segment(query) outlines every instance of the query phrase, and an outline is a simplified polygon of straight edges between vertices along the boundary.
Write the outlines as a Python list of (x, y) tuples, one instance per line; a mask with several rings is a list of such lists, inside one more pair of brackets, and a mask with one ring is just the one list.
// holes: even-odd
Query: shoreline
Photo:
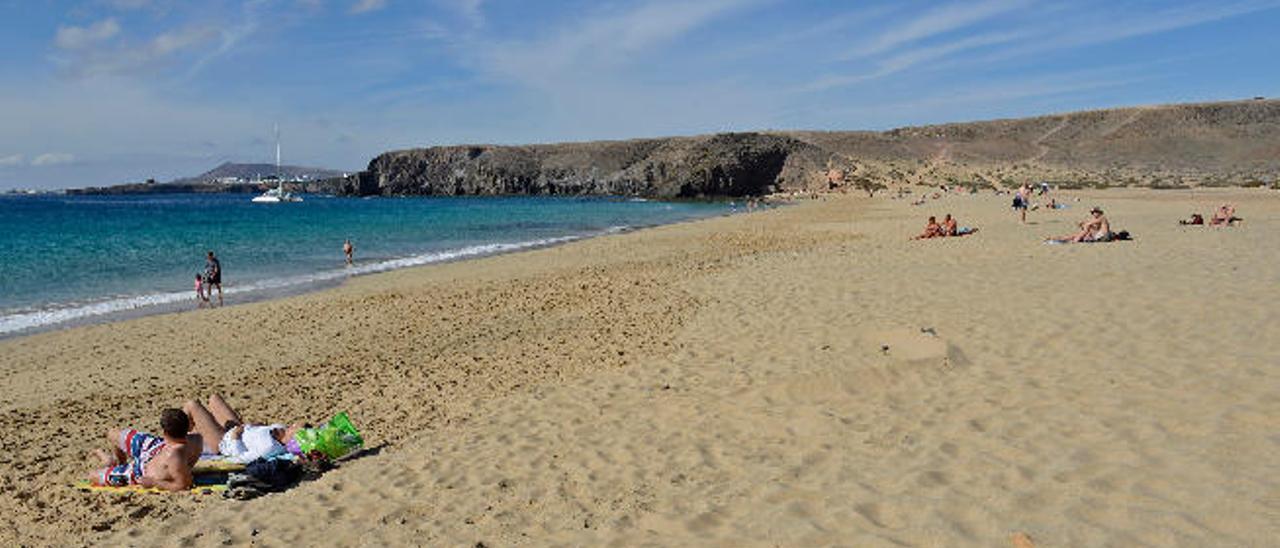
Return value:
[[(237, 294), (236, 300), (223, 306), (236, 306), (322, 291), (339, 286), (354, 278), (406, 269), (481, 259), (494, 256), (546, 248), (599, 237), (738, 214), (731, 212), (672, 222), (612, 227), (595, 232), (511, 243), (481, 244), (365, 263), (357, 263), (342, 270), (323, 271), (290, 277), (299, 280), (291, 283), (260, 280), (245, 286), (229, 286), (224, 288), (224, 294)], [(151, 316), (210, 310), (194, 308), (193, 296), (188, 291), (116, 298), (79, 305), (10, 314), (0, 317), (0, 341), (43, 333), (54, 332), (83, 326), (105, 324)], [(46, 321), (26, 327), (19, 325), (48, 316), (67, 316), (67, 319)], [(141, 302), (155, 299), (159, 302)]]
[[(954, 196), (913, 208), (906, 200), (835, 197), (752, 214), (716, 217), (505, 255), (359, 277), (329, 290), (171, 318), (155, 316), (0, 341), (0, 436), (3, 440), (0, 508), (10, 519), (0, 532), (4, 544), (291, 543), (485, 545), (1000, 544), (1018, 530), (1047, 545), (1155, 544), (1247, 544), (1278, 534), (1269, 494), (1279, 487), (1269, 461), (1279, 409), (1280, 339), (1257, 334), (1276, 320), (1280, 194), (1244, 191), (1159, 193), (1129, 190), (1057, 194), (1083, 198), (1072, 210), (1032, 212), (1022, 226), (1002, 195)], [(319, 420), (346, 410), (376, 452), (289, 491), (248, 502), (180, 497), (104, 498), (65, 487), (88, 467), (83, 455), (109, 426), (152, 424), (157, 409), (219, 391), (251, 420)], [(1137, 238), (1133, 242), (1049, 247), (1040, 240), (1069, 229), (1094, 203)], [(1236, 228), (1178, 227), (1175, 219), (1224, 199), (1236, 202), (1246, 223)], [(947, 213), (982, 231), (971, 237), (910, 242), (926, 216)]]

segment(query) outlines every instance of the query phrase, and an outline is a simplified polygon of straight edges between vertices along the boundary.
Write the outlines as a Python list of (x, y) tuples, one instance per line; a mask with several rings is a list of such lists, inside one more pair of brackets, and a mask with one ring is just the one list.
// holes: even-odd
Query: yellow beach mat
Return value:
[(246, 464), (238, 463), (223, 459), (200, 459), (193, 467), (192, 471), (194, 475), (240, 472), (246, 468)]
[[(88, 492), (102, 492), (118, 494), (136, 493), (143, 494), (162, 494), (171, 492), (153, 487), (145, 487), (134, 485), (120, 487), (112, 486), (93, 486), (89, 480), (79, 480), (72, 485), (78, 490)], [(185, 492), (195, 495), (222, 493), (228, 489), (227, 483), (217, 483), (219, 484), (195, 485)]]

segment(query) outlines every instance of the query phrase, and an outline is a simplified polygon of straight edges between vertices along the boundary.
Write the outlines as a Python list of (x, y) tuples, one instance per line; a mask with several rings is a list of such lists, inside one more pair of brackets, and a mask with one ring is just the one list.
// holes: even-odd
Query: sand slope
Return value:
[[(1110, 191), (1059, 212), (1032, 212), (1030, 227), (1017, 224), (1003, 197), (951, 197), (916, 208), (901, 201), (844, 199), (598, 239), (547, 250), (360, 279), (338, 290), (281, 301), (52, 333), (0, 343), (3, 458), (17, 474), (2, 477), (0, 509), (14, 518), (0, 541), (217, 544), (610, 545), (1006, 545), (1012, 532), (1028, 532), (1040, 546), (1136, 545), (1267, 546), (1280, 530), (1280, 245), (1280, 196), (1258, 192), (1167, 193)], [(58, 488), (100, 427), (153, 414), (158, 405), (215, 389), (228, 391), (256, 417), (314, 417), (347, 408), (382, 450), (288, 493), (248, 502), (96, 498)], [(1111, 245), (1047, 246), (1040, 239), (1066, 232), (1093, 202), (1139, 240)], [(1228, 198), (1238, 202), (1247, 225), (1229, 230), (1175, 227), (1174, 219)], [(911, 243), (924, 215), (950, 212), (983, 229), (974, 237)], [(194, 322), (212, 329), (208, 340), (187, 341), (180, 326)], [(64, 429), (53, 437), (38, 424)]]

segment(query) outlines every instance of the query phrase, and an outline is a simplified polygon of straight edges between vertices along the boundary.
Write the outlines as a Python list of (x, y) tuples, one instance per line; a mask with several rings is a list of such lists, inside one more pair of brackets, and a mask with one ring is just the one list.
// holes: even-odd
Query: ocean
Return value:
[[(618, 198), (506, 197), (343, 198), (307, 195), (302, 203), (252, 204), (248, 195), (174, 195), (134, 196), (0, 196), (0, 337), (123, 317), (195, 307), (193, 278), (204, 269), (206, 251), (213, 250), (222, 263), (224, 296), (228, 305), (331, 286), (350, 276), (545, 246), (617, 231), (726, 214), (732, 210), (728, 203), (663, 202)], [(345, 266), (341, 245), (348, 237), (355, 246), (355, 266)]]

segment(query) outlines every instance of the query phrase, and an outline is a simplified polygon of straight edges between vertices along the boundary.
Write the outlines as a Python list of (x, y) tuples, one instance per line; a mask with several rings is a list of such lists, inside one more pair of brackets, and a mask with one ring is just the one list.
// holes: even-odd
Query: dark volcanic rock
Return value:
[(380, 155), (370, 163), (367, 174), (376, 185), (360, 184), (360, 192), (390, 195), (493, 195), (516, 194), (545, 195), (612, 194), (666, 198), (753, 195), (790, 187), (799, 188), (804, 172), (819, 168), (823, 155), (813, 146), (787, 136), (752, 133), (736, 133), (697, 137), (524, 146), (449, 146), (391, 152)]

